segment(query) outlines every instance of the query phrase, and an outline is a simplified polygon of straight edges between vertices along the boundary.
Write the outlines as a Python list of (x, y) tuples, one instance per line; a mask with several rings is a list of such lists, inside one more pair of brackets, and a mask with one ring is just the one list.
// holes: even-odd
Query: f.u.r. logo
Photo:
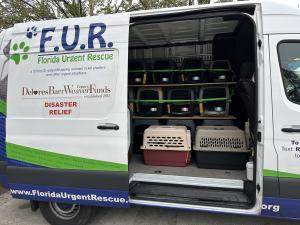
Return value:
[[(99, 43), (99, 48), (109, 48), (113, 47), (113, 43), (111, 42), (106, 43), (106, 42), (103, 36), (106, 30), (106, 25), (103, 23), (93, 23), (89, 25), (87, 43), (79, 43), (80, 34), (81, 30), (79, 25), (74, 25), (74, 31), (70, 32), (70, 26), (64, 26), (62, 30), (61, 41), (61, 45), (62, 49), (66, 51), (70, 51), (74, 50), (78, 45), (81, 50), (86, 49), (95, 49), (95, 43)], [(46, 44), (52, 41), (53, 35), (56, 29), (55, 27), (50, 27), (46, 28), (43, 28), (41, 32), (40, 45), (40, 52), (45, 54), (46, 50)], [(53, 50), (57, 52), (60, 50), (60, 46), (54, 46)]]

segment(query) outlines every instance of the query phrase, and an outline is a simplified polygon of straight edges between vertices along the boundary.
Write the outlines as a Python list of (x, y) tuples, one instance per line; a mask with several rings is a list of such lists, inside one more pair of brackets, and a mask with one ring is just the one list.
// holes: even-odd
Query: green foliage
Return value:
[[(127, 11), (170, 7), (183, 6), (192, 4), (192, 0), (0, 0), (0, 29), (11, 27), (16, 23), (20, 23), (29, 21), (44, 20), (75, 17), (91, 16), (100, 14), (115, 13)], [(209, 0), (198, 0), (199, 4), (205, 3), (209, 3)]]

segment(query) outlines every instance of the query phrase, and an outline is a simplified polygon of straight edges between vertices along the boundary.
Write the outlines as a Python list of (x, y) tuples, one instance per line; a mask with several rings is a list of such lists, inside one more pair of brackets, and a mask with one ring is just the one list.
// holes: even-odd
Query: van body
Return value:
[[(39, 206), (46, 219), (53, 224), (85, 224), (88, 220), (90, 206), (111, 207), (128, 207), (135, 205), (195, 210), (299, 219), (300, 199), (300, 116), (300, 74), (300, 31), (299, 27), (300, 13), (298, 1), (246, 1), (135, 12), (19, 24), (0, 33), (0, 128), (0, 182), (9, 189), (14, 198), (30, 200), (33, 206)], [(153, 165), (149, 155), (152, 166), (142, 162), (147, 148), (143, 134), (149, 127), (159, 132), (159, 126), (172, 127), (183, 124), (194, 124), (197, 128), (188, 125), (193, 147), (187, 167)], [(247, 156), (240, 169), (197, 167), (194, 161), (201, 162), (231, 162), (233, 156), (226, 153), (213, 155), (209, 158), (197, 151), (197, 135), (206, 126), (218, 126), (217, 131), (225, 129), (219, 127), (233, 126), (246, 135), (247, 145)], [(223, 99), (202, 99), (208, 87), (216, 86), (229, 90), (226, 99), (227, 112), (212, 116), (203, 112), (210, 102), (219, 101)], [(195, 71), (205, 77), (224, 70), (213, 66), (220, 61), (225, 61), (233, 75), (231, 79), (216, 84), (210, 80), (198, 83), (199, 76), (193, 76), (194, 81), (180, 80), (184, 75)], [(185, 114), (191, 105), (177, 108), (180, 100), (171, 98), (173, 92), (193, 87), (193, 116)], [(203, 64), (194, 70), (186, 67), (189, 58), (199, 57)], [(141, 96), (156, 90), (165, 98), (155, 101)], [(174, 65), (165, 68), (157, 66), (162, 59), (172, 61)], [(129, 66), (138, 61), (150, 65), (137, 69)], [(171, 114), (176, 109), (181, 109), (181, 116)], [(141, 111), (149, 106), (151, 115)], [(177, 82), (168, 81), (179, 75)], [(214, 107), (215, 113), (220, 112), (220, 107)], [(166, 110), (158, 116), (158, 110)], [(216, 78), (224, 79), (223, 73)], [(138, 114), (132, 113), (137, 106)], [(134, 79), (130, 80), (129, 74), (133, 74)], [(142, 73), (142, 79), (135, 76)]]

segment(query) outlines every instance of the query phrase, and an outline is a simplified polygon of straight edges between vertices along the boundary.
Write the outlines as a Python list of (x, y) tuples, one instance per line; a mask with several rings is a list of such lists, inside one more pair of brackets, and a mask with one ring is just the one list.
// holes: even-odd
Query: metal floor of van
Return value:
[(140, 154), (133, 154), (129, 164), (129, 172), (131, 176), (136, 173), (153, 174), (167, 175), (184, 176), (192, 177), (215, 178), (221, 179), (240, 180), (246, 180), (246, 170), (239, 171), (241, 170), (226, 170), (208, 169), (198, 168), (195, 162), (193, 162), (185, 167), (175, 167), (161, 166), (157, 166), (145, 165), (143, 160), (143, 156)]
[(219, 189), (205, 188), (189, 186), (178, 185), (162, 184), (149, 183), (145, 182), (132, 182), (130, 185), (131, 198), (138, 200), (165, 202), (184, 204), (202, 205), (213, 206), (222, 206), (244, 208), (248, 208), (251, 201), (243, 191), (244, 190), (226, 189)]

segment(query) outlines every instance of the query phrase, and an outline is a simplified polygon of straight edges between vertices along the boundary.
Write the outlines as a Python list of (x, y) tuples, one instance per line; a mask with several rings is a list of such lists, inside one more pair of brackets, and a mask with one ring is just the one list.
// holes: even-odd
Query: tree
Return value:
[[(117, 13), (126, 11), (130, 11), (146, 9), (162, 8), (169, 7), (182, 6), (191, 4), (191, 0), (119, 0), (47, 0), (0, 0), (0, 29), (10, 27), (17, 23), (36, 20), (45, 20), (61, 18), (91, 16), (106, 13)], [(199, 3), (209, 3), (209, 0), (198, 0)]]

